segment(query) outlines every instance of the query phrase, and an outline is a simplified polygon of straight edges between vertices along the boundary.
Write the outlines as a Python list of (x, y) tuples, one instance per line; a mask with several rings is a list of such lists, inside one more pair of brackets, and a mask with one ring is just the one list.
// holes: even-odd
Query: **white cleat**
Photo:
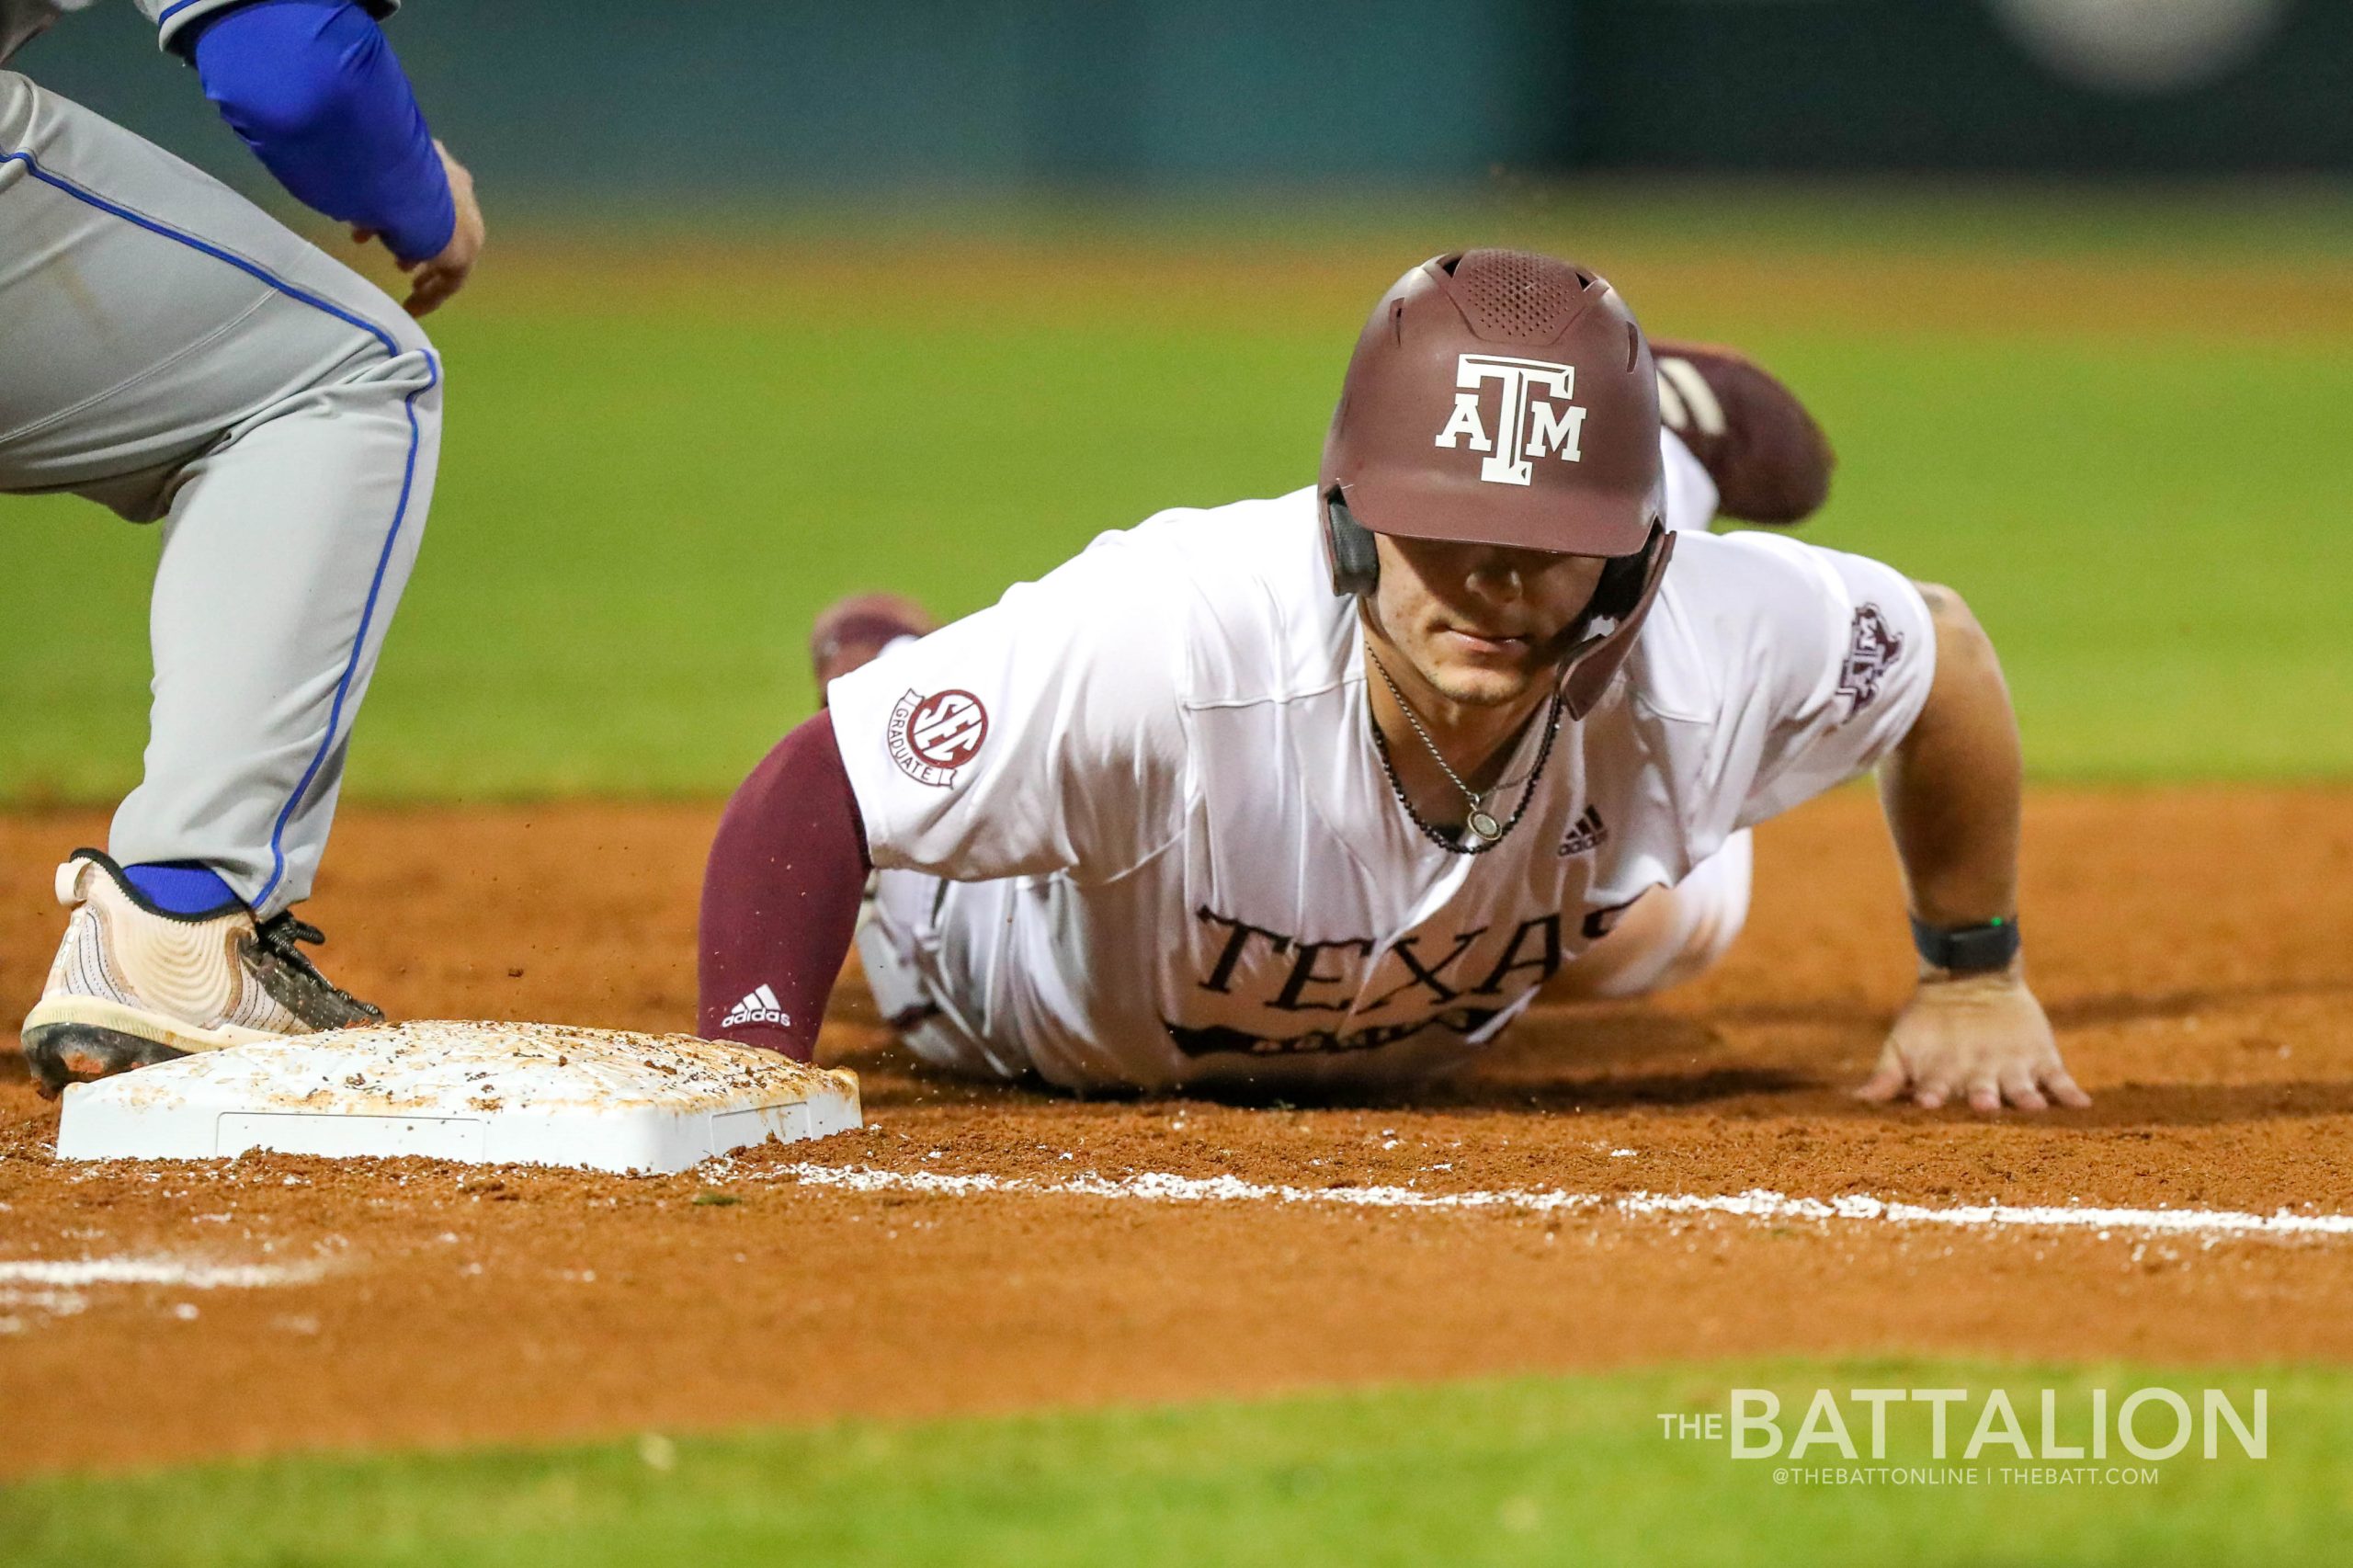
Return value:
[(21, 1026), (24, 1054), (41, 1084), (50, 1090), (199, 1051), (326, 1029), (382, 1022), (382, 1012), (333, 986), (300, 951), (297, 943), (324, 941), (320, 932), (285, 913), (259, 924), (241, 903), (195, 916), (174, 915), (153, 905), (130, 884), (117, 864), (99, 851), (83, 848), (59, 868), (56, 889), (60, 902), (73, 912), (43, 994)]

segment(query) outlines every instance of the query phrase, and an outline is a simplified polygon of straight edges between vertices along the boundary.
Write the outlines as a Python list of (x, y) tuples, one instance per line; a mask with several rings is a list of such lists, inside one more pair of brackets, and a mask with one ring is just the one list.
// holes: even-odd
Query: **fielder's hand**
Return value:
[(1862, 1099), (1886, 1104), (1908, 1094), (1920, 1107), (1937, 1108), (1960, 1093), (1975, 1111), (1991, 1114), (2007, 1105), (2030, 1111), (2046, 1108), (2052, 1102), (2070, 1108), (2086, 1108), (2091, 1102), (2065, 1070), (2046, 1016), (2016, 965), (2008, 971), (1957, 977), (1926, 975), (1888, 1037), (1875, 1072), (1857, 1092)]
[[(412, 290), (403, 307), (414, 317), (422, 318), (453, 297), (465, 284), (485, 243), (485, 228), (470, 173), (437, 138), (434, 144), (449, 182), (456, 220), (449, 241), (439, 254), (423, 262), (403, 264), (402, 269), (411, 275)], [(378, 237), (373, 230), (357, 227), (351, 232), (355, 243), (365, 244)]]

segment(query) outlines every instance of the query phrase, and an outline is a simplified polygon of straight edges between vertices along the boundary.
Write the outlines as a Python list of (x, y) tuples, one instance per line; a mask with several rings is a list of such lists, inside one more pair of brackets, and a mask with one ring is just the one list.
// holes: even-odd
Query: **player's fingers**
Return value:
[(1906, 1085), (1908, 1075), (1902, 1061), (1891, 1052), (1882, 1060), (1870, 1078), (1854, 1092), (1857, 1097), (1869, 1102), (1884, 1104), (1895, 1098)]
[(464, 287), (471, 275), (472, 264), (438, 259), (427, 263), (418, 275), (419, 291), (426, 301), (419, 314), (438, 307), (451, 298)]
[(2003, 1099), (2012, 1106), (2023, 1110), (2039, 1111), (2048, 1109), (2048, 1102), (2037, 1085), (2030, 1071), (2021, 1066), (2003, 1072), (2001, 1075), (2001, 1091)]
[(2091, 1097), (2078, 1086), (2063, 1066), (2054, 1065), (2041, 1074), (2041, 1085), (2059, 1105), (2073, 1109), (2088, 1108), (2092, 1103)]
[(1989, 1075), (1972, 1078), (1967, 1086), (1967, 1099), (1972, 1109), (1980, 1114), (1995, 1114), (2003, 1108), (2003, 1090), (1999, 1081)]
[(1940, 1108), (1949, 1096), (1952, 1087), (1950, 1084), (1939, 1077), (1920, 1080), (1917, 1084), (1913, 1097), (1917, 1105), (1927, 1109)]
[(419, 267), (414, 276), (414, 285), (404, 307), (413, 317), (422, 318), (444, 303), (456, 290), (448, 271), (429, 262)]
[(372, 229), (362, 226), (355, 226), (350, 229), (351, 239), (355, 244), (363, 246), (372, 242), (377, 236), (377, 232)]

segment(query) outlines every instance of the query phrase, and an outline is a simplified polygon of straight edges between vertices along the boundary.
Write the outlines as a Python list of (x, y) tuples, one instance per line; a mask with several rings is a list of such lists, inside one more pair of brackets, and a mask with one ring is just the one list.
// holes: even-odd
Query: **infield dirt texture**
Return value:
[[(725, 790), (811, 702), (801, 647), (810, 614), (840, 592), (893, 586), (956, 614), (1154, 507), (1279, 492), (1306, 478), (1358, 315), (1391, 275), (1467, 232), (1575, 249), (1618, 280), (1654, 330), (1750, 347), (1813, 401), (1846, 460), (1832, 512), (1811, 534), (1961, 587), (2005, 651), (2033, 767), (2023, 912), (2030, 970), (2093, 1111), (1992, 1119), (1851, 1102), (1911, 974), (1896, 871), (1869, 790), (1849, 788), (1762, 829), (1750, 926), (1716, 974), (1643, 1006), (1540, 1008), (1472, 1073), (1406, 1100), (1306, 1106), (1068, 1098), (918, 1075), (847, 980), (820, 1051), (863, 1075), (868, 1131), (657, 1180), (264, 1157), (202, 1166), (58, 1165), (54, 1110), (0, 1057), (0, 1553), (35, 1561), (494, 1560), (659, 1561), (691, 1538), (716, 1562), (793, 1544), (836, 1561), (1169, 1559), (1553, 1561), (1612, 1551), (1667, 1561), (2333, 1561), (2348, 1520), (2353, 1210), (2353, 597), (2342, 410), (2353, 406), (2353, 237), (2325, 207), (1874, 201), (1630, 206), (1602, 198), (1320, 234), (1262, 214), (1097, 231), (1073, 218), (995, 240), (890, 239), (870, 276), (808, 233), (676, 252), (619, 278), (622, 246), (513, 244), (449, 315), (450, 449), (431, 538), (353, 756), (353, 793), (310, 916), (330, 930), (329, 972), (394, 1013), (673, 1029), (690, 1024), (699, 861)], [(1713, 1408), (1748, 1378), (1847, 1388), (1864, 1357), (1882, 1382), (2270, 1388), (2273, 1460), (2232, 1470), (2171, 1460), (2155, 1490), (2101, 1498), (2024, 1490), (1824, 1501), (1662, 1441), (1655, 1411)], [(150, 537), (66, 502), (8, 503), (0, 548), (0, 1021), (30, 1005), (57, 937), (48, 876), (136, 768)], [(118, 1477), (125, 1471), (244, 1456), (621, 1438), (582, 1456)], [(46, 1471), (93, 1471), (190, 1525), (159, 1544)], [(444, 1528), (436, 1511), (522, 1463), (565, 1484)], [(847, 1488), (824, 1528), (767, 1516), (779, 1471)], [(361, 1534), (336, 1534), (272, 1497), (374, 1498)], [(752, 1449), (698, 1448), (686, 1435), (783, 1424)], [(692, 1494), (691, 1526), (630, 1534)], [(1001, 1415), (1148, 1404), (1153, 1415)], [(1191, 1401), (1342, 1393), (1233, 1409)]]

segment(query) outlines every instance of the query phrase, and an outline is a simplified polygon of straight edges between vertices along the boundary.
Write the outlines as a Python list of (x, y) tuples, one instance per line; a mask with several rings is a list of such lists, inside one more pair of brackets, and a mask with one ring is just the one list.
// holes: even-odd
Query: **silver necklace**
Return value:
[(1420, 817), (1398, 776), (1377, 720), (1372, 726), (1376, 747), (1395, 794), (1416, 826), (1438, 846), (1457, 854), (1479, 854), (1492, 848), (1519, 824), (1532, 800), (1558, 731), (1562, 707), (1561, 695), (1555, 692), (1549, 715), (1545, 739), (1517, 808), (1507, 822), (1498, 823), (1484, 804), (1490, 793), (1472, 791), (1449, 765), (1379, 657), (1368, 647), (1365, 654), (1383, 680), (1411, 727), (1444, 774), (1464, 796), (1471, 808), (1466, 825), (1480, 842), (1474, 845), (1458, 842)]

